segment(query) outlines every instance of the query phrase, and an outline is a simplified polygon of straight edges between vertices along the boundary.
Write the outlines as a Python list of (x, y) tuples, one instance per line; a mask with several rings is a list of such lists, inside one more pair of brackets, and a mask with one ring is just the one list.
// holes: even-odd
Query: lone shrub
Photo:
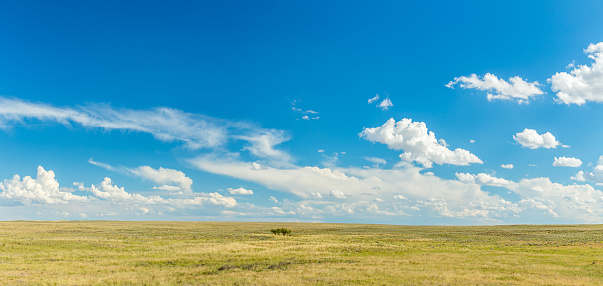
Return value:
[(276, 235), (280, 234), (285, 235), (290, 235), (292, 231), (289, 229), (281, 228), (277, 228), (279, 229), (271, 229), (271, 232)]

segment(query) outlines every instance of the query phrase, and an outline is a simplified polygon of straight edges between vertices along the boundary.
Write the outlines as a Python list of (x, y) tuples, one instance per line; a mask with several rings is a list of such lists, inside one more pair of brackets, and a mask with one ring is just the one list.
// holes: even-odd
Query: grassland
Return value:
[[(0, 285), (352, 285), (465, 285), (488, 284), (513, 285), (603, 285), (603, 225), (448, 227), (335, 224), (187, 222), (104, 222), (0, 222)], [(292, 236), (273, 235), (269, 229), (283, 227), (293, 230)]]

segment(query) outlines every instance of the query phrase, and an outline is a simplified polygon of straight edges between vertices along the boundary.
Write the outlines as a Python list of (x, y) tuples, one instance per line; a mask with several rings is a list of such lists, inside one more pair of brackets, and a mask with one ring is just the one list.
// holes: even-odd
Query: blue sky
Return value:
[(0, 6), (0, 220), (30, 219), (288, 221), (428, 224), (603, 223), (603, 49), (603, 4), (598, 1), (438, 1), (426, 2), (384, 1), (377, 3), (343, 1), (265, 2), (153, 1), (2, 1)]

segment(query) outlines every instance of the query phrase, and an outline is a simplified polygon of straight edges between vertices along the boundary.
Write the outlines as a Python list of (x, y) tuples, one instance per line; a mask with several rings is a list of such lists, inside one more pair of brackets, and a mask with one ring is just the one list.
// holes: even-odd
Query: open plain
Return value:
[[(184, 222), (59, 221), (55, 222), (13, 221), (0, 223), (0, 285), (7, 285), (401, 285), (473, 285), (477, 284), (520, 285), (603, 285), (603, 225), (528, 225), (506, 226), (414, 226), (296, 223)], [(291, 235), (274, 235), (270, 230), (276, 228), (292, 229)]]

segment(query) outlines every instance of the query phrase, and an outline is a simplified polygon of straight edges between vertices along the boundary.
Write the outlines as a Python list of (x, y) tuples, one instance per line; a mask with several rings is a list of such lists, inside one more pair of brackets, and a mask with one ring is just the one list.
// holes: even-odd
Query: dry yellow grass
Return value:
[[(332, 224), (189, 222), (0, 222), (0, 285), (306, 285), (310, 284), (323, 285), (477, 285), (481, 284), (518, 285), (603, 285), (603, 226), (595, 225), (567, 226), (517, 226), (449, 227)], [(291, 236), (276, 236), (269, 229), (281, 227), (294, 230)]]

